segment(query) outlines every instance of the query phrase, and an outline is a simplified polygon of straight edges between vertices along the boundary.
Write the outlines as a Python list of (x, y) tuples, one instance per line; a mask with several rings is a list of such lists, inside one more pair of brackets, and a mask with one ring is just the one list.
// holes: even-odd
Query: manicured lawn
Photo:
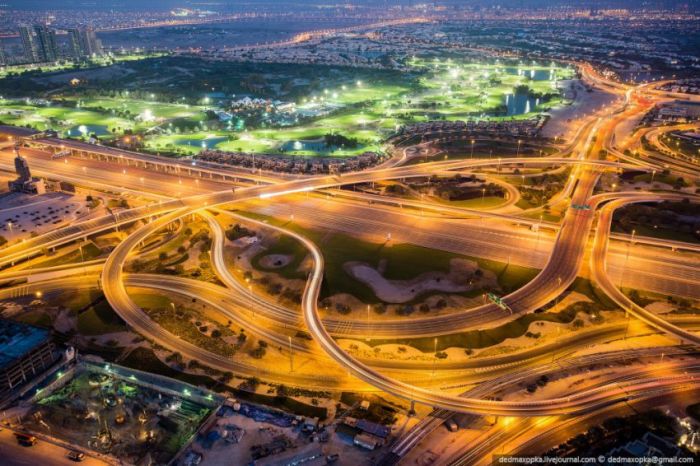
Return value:
[[(247, 110), (234, 116), (237, 126), (206, 122), (206, 109), (225, 109), (214, 102), (209, 106), (159, 101), (156, 94), (127, 93), (117, 87), (110, 94), (76, 98), (33, 104), (20, 99), (0, 101), (0, 120), (7, 124), (28, 125), (40, 129), (54, 129), (65, 134), (70, 129), (76, 138), (96, 131), (103, 139), (121, 135), (127, 130), (148, 131), (145, 143), (148, 150), (179, 155), (195, 155), (204, 148), (262, 153), (281, 153), (302, 156), (349, 156), (364, 152), (381, 150), (381, 142), (400, 125), (436, 119), (456, 120), (487, 116), (496, 119), (527, 119), (562, 102), (554, 83), (573, 76), (573, 69), (553, 65), (507, 64), (415, 59), (410, 62), (413, 71), (399, 78), (380, 71), (368, 71), (372, 79), (356, 79), (346, 73), (323, 78), (321, 86), (307, 86), (293, 96), (277, 96), (295, 107), (285, 125), (250, 114)], [(308, 144), (330, 133), (338, 134), (357, 141), (357, 146), (337, 148)], [(280, 71), (277, 64), (257, 65), (270, 71), (268, 79), (275, 82)], [(293, 78), (293, 70), (285, 70), (286, 79)], [(520, 103), (513, 109), (516, 93)], [(184, 95), (192, 89), (181, 89)], [(84, 131), (75, 133), (80, 126)], [(527, 107), (521, 107), (526, 99)]]
[(79, 314), (77, 322), (78, 332), (83, 335), (98, 335), (126, 331), (129, 329), (124, 322), (112, 309), (108, 302), (103, 297), (96, 301), (86, 310)]
[(481, 267), (493, 271), (497, 276), (499, 285), (503, 289), (503, 293), (507, 294), (520, 288), (530, 281), (539, 273), (538, 269), (520, 266), (482, 258), (477, 259)]
[(103, 296), (102, 291), (95, 289), (88, 290), (71, 291), (67, 290), (57, 295), (54, 299), (57, 305), (64, 307), (76, 313), (86, 309), (94, 302)]
[(481, 209), (494, 208), (504, 204), (505, 200), (503, 197), (493, 196), (489, 196), (483, 198), (479, 197), (471, 199), (445, 202), (447, 204), (451, 206), (467, 208), (474, 209)]
[(22, 313), (14, 317), (14, 320), (28, 324), (33, 325), (44, 327), (50, 327), (52, 323), (50, 316), (42, 310), (33, 310), (31, 311)]
[[(305, 247), (301, 243), (286, 235), (282, 235), (269, 247), (252, 258), (251, 264), (258, 270), (264, 270), (276, 273), (286, 278), (292, 279), (305, 278), (304, 274), (298, 271), (299, 266), (308, 253)], [(260, 260), (266, 256), (274, 254), (293, 256), (292, 260), (285, 266), (277, 268), (266, 268), (261, 265)]]
[(37, 263), (32, 266), (32, 268), (40, 268), (57, 266), (79, 262), (83, 259), (85, 261), (89, 261), (98, 257), (103, 253), (94, 243), (91, 242), (82, 247), (82, 256), (79, 248), (66, 254)]
[[(257, 219), (266, 219), (269, 223), (291, 229), (309, 238), (319, 245), (324, 255), (324, 280), (321, 292), (321, 298), (340, 293), (348, 293), (367, 303), (374, 303), (379, 301), (370, 287), (354, 279), (344, 270), (343, 265), (349, 261), (365, 262), (376, 268), (382, 261), (385, 266), (384, 277), (390, 280), (409, 280), (425, 272), (434, 271), (449, 272), (451, 260), (457, 258), (467, 259), (476, 261), (482, 269), (489, 270), (496, 274), (500, 286), (505, 294), (521, 287), (532, 279), (539, 271), (535, 269), (484, 259), (466, 256), (404, 243), (388, 246), (384, 243), (372, 243), (339, 233), (303, 229), (295, 225), (267, 217), (246, 212), (238, 212)], [(265, 255), (275, 253), (294, 255), (293, 263), (298, 265), (306, 254), (306, 250), (293, 239), (282, 237), (271, 249), (259, 254), (253, 262), (255, 267), (258, 260)], [(291, 268), (278, 273), (289, 278), (304, 278), (300, 273), (290, 274), (290, 270), (297, 270)], [(478, 291), (468, 295), (476, 295), (482, 293)], [(265, 270), (272, 273), (276, 270)]]
[(129, 295), (132, 300), (140, 307), (144, 309), (164, 309), (169, 308), (171, 301), (168, 297), (156, 294), (146, 293), (130, 293)]
[[(441, 336), (437, 339), (437, 351), (452, 347), (478, 349), (500, 344), (507, 339), (521, 337), (529, 330), (536, 333), (536, 329), (530, 329), (530, 325), (535, 322), (541, 321), (562, 323), (566, 324), (570, 323), (576, 318), (577, 312), (574, 304), (559, 312), (533, 313), (524, 315), (506, 324), (488, 330), (477, 330)], [(427, 353), (433, 353), (435, 346), (435, 341), (434, 337), (424, 338), (390, 340), (373, 340), (369, 343), (373, 346), (389, 343), (398, 343), (413, 347)], [(598, 309), (598, 305), (592, 305), (590, 309)]]
[(18, 65), (4, 66), (0, 73), (0, 79), (12, 74), (20, 74), (28, 72), (38, 72), (49, 73), (67, 70), (109, 66), (115, 63), (126, 62), (137, 60), (143, 60), (144, 58), (160, 56), (163, 54), (144, 54), (130, 53), (132, 54), (115, 55), (111, 56), (99, 57), (94, 58), (84, 63), (78, 64), (68, 61), (63, 62), (50, 65), (44, 64), (36, 65), (38, 64)]

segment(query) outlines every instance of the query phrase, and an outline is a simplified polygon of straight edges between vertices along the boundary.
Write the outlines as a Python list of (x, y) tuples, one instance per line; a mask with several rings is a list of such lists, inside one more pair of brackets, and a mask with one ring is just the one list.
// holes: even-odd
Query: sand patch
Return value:
[(658, 314), (663, 314), (671, 312), (675, 310), (677, 306), (673, 304), (667, 302), (661, 301), (656, 301), (649, 304), (644, 308), (648, 311)]
[(453, 259), (450, 263), (450, 272), (425, 272), (410, 280), (389, 280), (382, 275), (381, 270), (361, 262), (348, 262), (344, 264), (345, 271), (355, 279), (370, 287), (379, 299), (388, 303), (405, 303), (426, 292), (459, 293), (469, 291), (480, 286), (484, 277), (476, 277), (475, 273), (479, 268), (475, 262), (463, 259)]

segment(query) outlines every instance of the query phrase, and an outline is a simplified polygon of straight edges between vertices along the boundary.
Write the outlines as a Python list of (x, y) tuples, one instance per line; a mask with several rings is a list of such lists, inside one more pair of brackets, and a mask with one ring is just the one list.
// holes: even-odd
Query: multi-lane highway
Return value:
[[(458, 396), (403, 381), (393, 375), (398, 371), (421, 370), (421, 364), (379, 362), (358, 359), (342, 349), (334, 338), (344, 324), (332, 318), (321, 319), (316, 305), (324, 273), (324, 257), (318, 246), (296, 232), (249, 219), (244, 220), (295, 238), (308, 249), (313, 265), (302, 299), (302, 314), (253, 294), (231, 274), (224, 255), (223, 226), (206, 210), (229, 206), (237, 207), (253, 201), (275, 207), (278, 201), (303, 193), (328, 189), (345, 209), (360, 209), (357, 203), (374, 202), (383, 205), (363, 207), (379, 216), (385, 211), (397, 216), (392, 201), (366, 194), (335, 191), (341, 186), (511, 165), (532, 167), (573, 166), (563, 191), (552, 199), (551, 206), (564, 213), (560, 224), (545, 225), (554, 234), (545, 236), (539, 251), (540, 233), (518, 231), (508, 234), (529, 245), (536, 236), (536, 253), (525, 255), (542, 271), (529, 283), (503, 298), (504, 306), (490, 304), (449, 314), (405, 320), (389, 319), (371, 325), (371, 334), (387, 338), (435, 335), (493, 326), (542, 307), (565, 292), (577, 277), (588, 274), (600, 289), (622, 308), (657, 330), (697, 345), (699, 335), (682, 323), (658, 316), (631, 303), (611, 281), (606, 267), (620, 269), (620, 257), (624, 255), (623, 269), (629, 262), (618, 241), (607, 255), (613, 209), (630, 202), (662, 200), (668, 196), (649, 194), (639, 196), (623, 193), (593, 196), (600, 177), (609, 170), (654, 170), (658, 167), (626, 156), (623, 162), (597, 158), (602, 149), (614, 154), (614, 130), (621, 123), (648, 110), (634, 95), (645, 93), (655, 96), (649, 87), (632, 88), (600, 79), (590, 68), (583, 68), (585, 78), (622, 96), (620, 107), (590, 117), (567, 152), (547, 157), (451, 160), (403, 166), (407, 153), (382, 166), (353, 174), (306, 177), (245, 173), (211, 165), (193, 167), (179, 162), (171, 169), (161, 159), (99, 148), (97, 158), (89, 155), (90, 147), (75, 148), (83, 155), (58, 162), (36, 151), (27, 151), (35, 172), (96, 189), (110, 189), (156, 200), (149, 204), (76, 224), (4, 249), (0, 264), (8, 266), (56, 246), (121, 225), (141, 221), (103, 263), (90, 264), (90, 273), (102, 268), (100, 283), (110, 304), (131, 327), (160, 344), (219, 369), (250, 373), (256, 367), (209, 352), (174, 336), (152, 321), (129, 297), (127, 285), (198, 298), (233, 321), (281, 347), (286, 339), (280, 328), (307, 328), (315, 343), (287, 341), (296, 352), (318, 356), (319, 364), (339, 363), (325, 378), (258, 368), (259, 375), (290, 383), (329, 388), (379, 389), (404, 398), (451, 411), (522, 416), (561, 415), (592, 412), (618, 402), (654, 392), (673, 392), (681, 386), (696, 386), (693, 376), (663, 377), (647, 376), (611, 383), (542, 401), (499, 401), (482, 399), (477, 393)], [(213, 236), (211, 260), (223, 287), (172, 277), (131, 276), (124, 273), (125, 262), (136, 253), (140, 244), (159, 229), (194, 212), (203, 215)], [(518, 223), (533, 226), (536, 222), (504, 213), (486, 213), (414, 201), (402, 201), (413, 216), (422, 211), (430, 212), (435, 225), (451, 223), (456, 235), (468, 231), (477, 237), (454, 242), (462, 254), (480, 255), (469, 251), (467, 243), (490, 245), (479, 253), (494, 256), (513, 245), (478, 238), (489, 232), (503, 232)], [(632, 261), (650, 264), (640, 277), (657, 277), (664, 266), (678, 272), (689, 287), (696, 291), (697, 269), (691, 259), (650, 256), (656, 253), (636, 248)], [(495, 366), (517, 365), (518, 359), (531, 361), (562, 350), (561, 341), (527, 354), (504, 355), (501, 361), (487, 361)], [(70, 283), (69, 271), (48, 270), (45, 286)], [(370, 324), (355, 321), (349, 336), (368, 336)], [(10, 268), (7, 279), (23, 276)], [(662, 240), (647, 240), (651, 244), (670, 246)], [(348, 219), (341, 214), (335, 222), (339, 226)], [(434, 231), (432, 236), (446, 238), (448, 233)], [(350, 225), (368, 224), (366, 218)], [(218, 215), (236, 215), (219, 209)], [(594, 242), (590, 237), (597, 219)], [(443, 382), (456, 376), (434, 378)], [(474, 225), (474, 218), (483, 219), (481, 225)], [(512, 201), (516, 192), (507, 187)], [(589, 271), (587, 267), (587, 253), (591, 255)], [(119, 165), (118, 171), (104, 167)], [(347, 371), (357, 378), (343, 376)], [(652, 265), (667, 262), (657, 269)]]

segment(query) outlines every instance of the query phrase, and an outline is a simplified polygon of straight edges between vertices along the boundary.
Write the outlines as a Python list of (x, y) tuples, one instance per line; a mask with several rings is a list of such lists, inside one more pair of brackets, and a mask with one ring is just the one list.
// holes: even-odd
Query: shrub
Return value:
[(259, 346), (258, 347), (251, 351), (249, 352), (250, 356), (256, 359), (261, 359), (265, 356), (266, 352), (266, 348)]

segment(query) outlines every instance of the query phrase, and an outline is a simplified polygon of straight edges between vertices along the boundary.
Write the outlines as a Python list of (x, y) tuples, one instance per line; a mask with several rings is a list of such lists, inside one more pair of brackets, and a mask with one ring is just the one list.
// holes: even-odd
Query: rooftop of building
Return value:
[(50, 335), (49, 330), (31, 325), (8, 320), (0, 319), (0, 370), (9, 365), (49, 339)]
[(10, 136), (17, 137), (26, 137), (31, 136), (38, 133), (38, 131), (30, 128), (21, 127), (5, 125), (0, 125), (0, 135)]

